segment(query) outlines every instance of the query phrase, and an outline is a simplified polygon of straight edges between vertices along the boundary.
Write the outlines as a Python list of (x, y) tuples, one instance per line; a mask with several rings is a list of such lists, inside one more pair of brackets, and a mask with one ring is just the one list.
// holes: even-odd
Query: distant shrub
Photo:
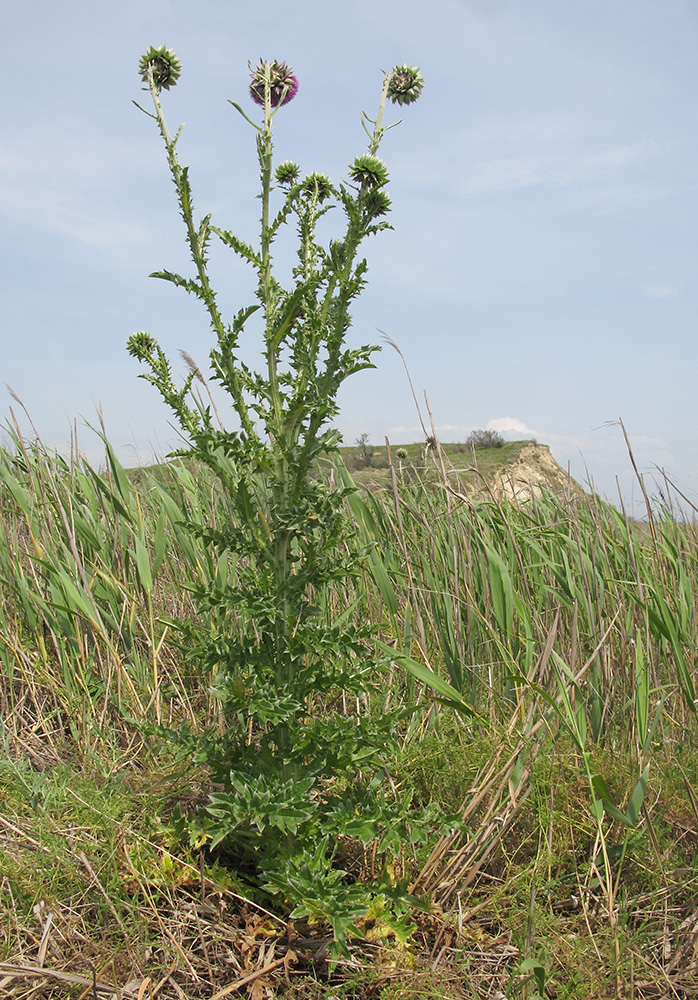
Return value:
[(465, 443), (468, 447), (476, 449), (495, 448), (502, 447), (505, 443), (503, 438), (499, 432), (493, 430), (477, 429), (471, 432)]
[(358, 453), (354, 457), (355, 459), (354, 464), (354, 468), (367, 467), (372, 464), (374, 449), (369, 443), (369, 437), (367, 433), (363, 433), (355, 440), (355, 444), (358, 449)]

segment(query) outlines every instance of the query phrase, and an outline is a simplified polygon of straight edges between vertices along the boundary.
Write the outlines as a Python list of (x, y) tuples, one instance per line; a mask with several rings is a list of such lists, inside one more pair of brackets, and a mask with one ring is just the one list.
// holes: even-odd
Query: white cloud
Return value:
[(124, 218), (123, 214), (105, 212), (103, 207), (92, 209), (87, 201), (82, 203), (68, 194), (57, 198), (52, 191), (18, 183), (4, 185), (3, 195), (0, 199), (0, 214), (32, 224), (38, 229), (51, 232), (89, 247), (102, 250), (132, 251), (150, 238), (147, 227), (136, 219)]
[(624, 180), (613, 182), (608, 179), (604, 180), (603, 185), (591, 186), (576, 189), (574, 196), (577, 203), (584, 207), (592, 207), (596, 215), (605, 215), (614, 214), (620, 209), (634, 209), (672, 197), (675, 193), (669, 187), (653, 178), (651, 183)]
[(412, 443), (416, 436), (418, 438), (422, 436), (422, 431), (419, 425), (408, 427), (404, 425), (395, 425), (387, 429), (387, 436), (391, 439), (395, 436), (403, 437), (408, 434), (410, 440), (405, 443)]
[(677, 282), (667, 282), (658, 284), (645, 286), (641, 289), (647, 297), (658, 299), (663, 299), (675, 296), (679, 292), (680, 284)]
[(532, 153), (528, 155), (485, 160), (474, 165), (470, 171), (466, 171), (463, 186), (464, 194), (479, 195), (545, 184), (560, 186), (578, 185), (600, 180), (617, 170), (645, 157), (655, 149), (654, 144), (646, 142), (636, 142), (612, 146), (592, 152), (581, 153), (577, 150)]
[(487, 422), (487, 429), (499, 432), (499, 433), (512, 432), (529, 436), (536, 436), (536, 432), (527, 427), (524, 423), (516, 418), (506, 417), (492, 419)]
[(0, 216), (40, 231), (49, 232), (92, 248), (115, 251), (133, 250), (148, 239), (147, 225), (140, 220), (129, 185), (134, 177), (148, 178), (156, 167), (156, 155), (106, 135), (90, 131), (86, 122), (67, 117), (50, 125), (41, 121), (35, 131), (20, 129), (5, 137), (0, 152)]
[(470, 145), (489, 144), (496, 142), (510, 144), (524, 140), (528, 143), (552, 140), (558, 142), (564, 138), (568, 139), (578, 134), (581, 127), (579, 120), (571, 116), (555, 115), (549, 115), (530, 118), (523, 118), (489, 121), (468, 132), (464, 138)]

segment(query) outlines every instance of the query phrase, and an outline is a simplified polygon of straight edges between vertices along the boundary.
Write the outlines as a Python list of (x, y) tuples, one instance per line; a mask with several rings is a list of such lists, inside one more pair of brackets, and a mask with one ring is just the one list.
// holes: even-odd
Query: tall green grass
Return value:
[[(476, 497), (437, 461), (441, 474), (436, 486), (431, 475), (422, 482), (393, 473), (392, 488), (354, 500), (357, 523), (382, 557), (373, 574), (375, 600), (392, 628), (396, 657), (423, 684), (422, 697), (454, 703), (428, 671), (445, 679), (473, 711), (460, 713), (464, 729), (475, 748), (498, 736), (489, 760), (480, 768), (459, 809), (469, 832), (441, 838), (413, 885), (453, 907), (504, 838), (530, 792), (529, 778), (538, 758), (562, 744), (576, 759), (586, 788), (592, 865), (588, 877), (602, 892), (616, 970), (622, 968), (618, 900), (623, 885), (622, 861), (632, 840), (629, 832), (641, 823), (654, 844), (653, 822), (646, 805), (649, 784), (655, 804), (660, 787), (651, 785), (652, 769), (666, 773), (667, 747), (689, 741), (695, 733), (696, 568), (698, 535), (695, 524), (678, 522), (666, 506), (649, 507), (649, 523), (638, 523), (599, 498), (574, 490), (565, 496), (543, 490), (522, 504), (484, 490)], [(612, 762), (598, 763), (602, 749), (612, 752)], [(396, 685), (395, 705), (403, 696)]]
[[(698, 533), (694, 524), (679, 523), (665, 507), (656, 508), (651, 525), (635, 522), (598, 497), (576, 492), (566, 497), (543, 491), (524, 504), (491, 495), (465, 495), (449, 476), (438, 485), (395, 477), (393, 490), (365, 495), (357, 509), (361, 530), (376, 543), (382, 561), (373, 581), (387, 608), (392, 609), (395, 628), (416, 655), (445, 674), (453, 687), (478, 711), (495, 716), (508, 713), (526, 687), (555, 692), (555, 659), (565, 663), (573, 677), (583, 671), (578, 686), (595, 741), (620, 724), (626, 740), (639, 749), (646, 743), (650, 722), (650, 701), (666, 695), (676, 722), (692, 726), (695, 714), (696, 568)], [(541, 658), (554, 628), (553, 657)]]
[(28, 442), (16, 434), (13, 449), (0, 451), (0, 657), (3, 667), (3, 705), (8, 719), (14, 718), (21, 703), (53, 704), (52, 717), (76, 737), (86, 724), (103, 724), (107, 715), (163, 721), (175, 700), (193, 716), (187, 689), (179, 672), (179, 659), (172, 644), (172, 619), (192, 614), (184, 582), (213, 572), (206, 551), (181, 530), (183, 504), (206, 505), (207, 495), (193, 488), (193, 478), (184, 466), (139, 476), (139, 489), (120, 465), (110, 445), (105, 441), (105, 469), (97, 470), (85, 461), (49, 454), (38, 441)]
[[(474, 497), (444, 467), (437, 481), (404, 476), (392, 467), (392, 486), (352, 497), (352, 515), (369, 548), (365, 571), (354, 592), (336, 595), (344, 606), (356, 602), (382, 628), (384, 638), (396, 651), (440, 675), (480, 718), (495, 723), (523, 718), (534, 701), (541, 710), (541, 696), (559, 698), (559, 678), (567, 675), (570, 698), (584, 715), (592, 740), (619, 739), (641, 759), (648, 754), (650, 736), (668, 715), (681, 727), (694, 725), (698, 532), (694, 524), (678, 522), (666, 507), (656, 508), (651, 523), (637, 523), (595, 496), (575, 492), (566, 497), (543, 492), (522, 505), (484, 491)], [(193, 715), (206, 701), (207, 683), (178, 652), (177, 623), (194, 615), (187, 586), (233, 573), (231, 565), (217, 565), (196, 534), (183, 529), (184, 516), (203, 524), (228, 516), (207, 473), (179, 461), (128, 475), (105, 440), (105, 466), (99, 471), (81, 459), (68, 461), (16, 436), (10, 448), (0, 452), (0, 648), (6, 704), (40, 690), (72, 719), (104, 719), (107, 712), (160, 722), (174, 713)], [(394, 670), (394, 686), (385, 693), (385, 709), (419, 693), (432, 696), (415, 678)], [(349, 480), (343, 469), (331, 474)]]
[[(668, 864), (661, 786), (690, 789), (695, 739), (698, 557), (698, 527), (676, 517), (669, 503), (650, 506), (647, 520), (637, 522), (599, 498), (572, 489), (566, 496), (543, 491), (521, 504), (492, 493), (485, 484), (474, 494), (437, 451), (422, 479), (391, 464), (389, 486), (356, 492), (348, 499), (350, 515), (367, 548), (363, 575), (338, 587), (318, 613), (361, 615), (379, 628), (379, 647), (392, 665), (380, 694), (372, 704), (342, 702), (341, 711), (393, 715), (402, 750), (389, 766), (397, 789), (415, 784), (415, 792), (459, 817), (453, 831), (401, 857), (414, 893), (457, 913), (461, 924), (482, 906), (482, 873), (496, 871), (497, 859), (541, 807), (541, 781), (549, 783), (549, 830), (539, 832), (541, 865), (567, 885), (570, 872), (550, 854), (561, 833), (554, 807), (558, 779), (548, 778), (556, 760), (565, 760), (575, 796), (586, 802), (583, 826), (586, 861), (574, 892), (584, 899), (601, 894), (614, 969), (622, 969), (629, 875), (648, 851), (660, 874)], [(181, 459), (150, 469), (124, 471), (106, 439), (101, 469), (77, 457), (65, 459), (16, 434), (0, 455), (0, 725), (8, 774), (19, 774), (32, 809), (41, 807), (46, 767), (80, 755), (132, 765), (157, 749), (153, 726), (203, 728), (222, 720), (207, 677), (186, 649), (186, 624), (196, 615), (190, 587), (225, 582), (237, 569), (229, 560), (215, 560), (196, 531), (184, 530), (184, 522), (210, 524), (230, 516), (208, 472)], [(667, 876), (660, 890), (666, 900), (692, 892)], [(332, 712), (337, 706), (317, 697), (308, 712)], [(540, 960), (527, 945), (521, 975)], [(350, 481), (342, 466), (325, 471), (342, 485)]]

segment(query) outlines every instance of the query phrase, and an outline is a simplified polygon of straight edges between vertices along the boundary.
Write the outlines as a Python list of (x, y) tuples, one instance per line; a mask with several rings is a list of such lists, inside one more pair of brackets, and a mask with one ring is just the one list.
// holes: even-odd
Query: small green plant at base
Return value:
[(523, 977), (516, 985), (517, 991), (522, 991), (531, 983), (535, 983), (536, 991), (532, 993), (526, 993), (527, 1000), (545, 1000), (545, 993), (546, 971), (545, 966), (538, 960), (534, 958), (528, 958), (521, 962), (516, 971), (516, 977)]
[[(387, 101), (407, 105), (418, 98), (424, 83), (418, 69), (402, 65), (385, 74), (377, 118), (363, 118), (369, 148), (349, 165), (349, 181), (336, 186), (321, 173), (302, 174), (299, 165), (285, 160), (274, 169), (272, 130), (277, 112), (297, 94), (298, 80), (285, 62), (262, 61), (253, 69), (250, 96), (263, 112), (259, 125), (236, 103), (230, 102), (255, 132), (261, 184), (261, 228), (257, 247), (212, 223), (210, 214), (195, 220), (188, 169), (179, 164), (177, 145), (182, 127), (172, 137), (162, 109), (161, 92), (177, 83), (181, 69), (176, 54), (162, 46), (143, 55), (140, 70), (165, 147), (194, 268), (193, 278), (163, 270), (155, 274), (194, 295), (205, 306), (216, 341), (210, 353), (212, 376), (230, 397), (239, 427), (233, 431), (222, 430), (214, 420), (215, 410), (192, 391), (198, 370), (195, 365), (180, 388), (174, 382), (169, 359), (149, 332), (134, 333), (128, 351), (150, 369), (143, 377), (156, 386), (192, 445), (190, 454), (213, 471), (221, 485), (221, 516), (211, 525), (190, 525), (217, 558), (218, 571), (211, 585), (194, 587), (203, 623), (184, 628), (181, 643), (206, 676), (216, 677), (212, 691), (220, 706), (220, 725), (205, 734), (176, 737), (208, 768), (219, 787), (205, 809), (206, 834), (211, 847), (226, 846), (250, 874), (251, 882), (285, 905), (292, 915), (331, 923), (336, 948), (342, 949), (356, 919), (368, 911), (373, 895), (369, 887), (350, 880), (332, 863), (336, 838), (350, 836), (388, 852), (419, 832), (409, 801), (386, 794), (379, 776), (394, 727), (390, 720), (372, 721), (365, 709), (380, 678), (381, 662), (370, 649), (371, 628), (355, 619), (350, 608), (334, 616), (327, 611), (329, 586), (358, 575), (367, 550), (358, 544), (344, 508), (348, 488), (332, 490), (316, 472), (319, 463), (335, 452), (340, 436), (327, 425), (337, 412), (337, 392), (350, 375), (370, 366), (375, 346), (347, 347), (351, 305), (364, 287), (367, 264), (359, 252), (364, 240), (388, 227), (387, 168), (377, 154), (387, 126), (382, 123)], [(209, 244), (214, 235), (255, 271), (257, 278), (256, 302), (242, 308), (230, 324), (224, 320), (208, 272)], [(292, 287), (284, 288), (273, 271), (272, 247), (281, 230), (293, 220), (298, 228), (298, 249)], [(240, 359), (240, 338), (260, 317), (264, 344), (262, 371), (254, 371)], [(312, 700), (350, 691), (361, 710), (354, 714), (310, 713)], [(344, 214), (344, 233), (322, 246), (315, 228), (333, 207)], [(347, 780), (337, 792), (335, 780), (360, 775), (357, 793)]]

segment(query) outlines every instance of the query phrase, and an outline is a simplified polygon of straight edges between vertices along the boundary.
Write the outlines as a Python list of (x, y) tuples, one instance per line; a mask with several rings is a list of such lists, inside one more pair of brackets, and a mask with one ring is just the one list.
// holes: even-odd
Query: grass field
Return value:
[[(433, 811), (435, 836), (395, 852), (389, 870), (408, 879), (415, 904), (410, 932), (399, 936), (369, 914), (358, 921), (349, 959), (327, 963), (327, 927), (290, 920), (253, 895), (229, 857), (182, 833), (211, 790), (207, 771), (162, 732), (216, 725), (219, 709), (209, 682), (182, 645), (182, 624), (197, 617), (189, 584), (208, 580), (218, 571), (203, 541), (182, 528), (183, 517), (206, 524), (221, 516), (216, 486), (204, 471), (181, 462), (127, 474), (108, 445), (102, 471), (16, 437), (0, 456), (0, 995), (10, 997), (218, 998), (229, 996), (313, 998), (686, 997), (698, 995), (698, 753), (695, 680), (698, 528), (657, 503), (639, 524), (593, 495), (549, 492), (517, 505), (471, 485), (520, 455), (521, 442), (478, 454), (475, 481), (464, 446), (395, 449), (345, 452), (346, 464), (367, 486), (349, 500), (357, 534), (375, 545), (360, 579), (338, 588), (328, 614), (351, 605), (395, 652), (393, 664), (367, 703), (318, 698), (312, 711), (381, 716), (395, 721), (385, 765), (393, 788)], [(369, 845), (342, 843), (342, 863), (352, 879), (371, 878), (377, 860)], [(464, 703), (460, 712), (443, 705), (443, 681)], [(458, 833), (438, 834), (439, 817), (457, 816)]]
[[(440, 448), (450, 470), (457, 472), (462, 482), (475, 486), (482, 486), (483, 481), (489, 481), (496, 472), (516, 461), (527, 441), (505, 442), (501, 447), (474, 450), (464, 444), (450, 443), (441, 444)], [(363, 446), (355, 445), (342, 448), (342, 455), (345, 465), (351, 472), (356, 482), (364, 486), (387, 487), (390, 483), (390, 458), (387, 446), (368, 445)], [(397, 472), (420, 481), (435, 474), (434, 449), (424, 442), (391, 447), (392, 462)]]

